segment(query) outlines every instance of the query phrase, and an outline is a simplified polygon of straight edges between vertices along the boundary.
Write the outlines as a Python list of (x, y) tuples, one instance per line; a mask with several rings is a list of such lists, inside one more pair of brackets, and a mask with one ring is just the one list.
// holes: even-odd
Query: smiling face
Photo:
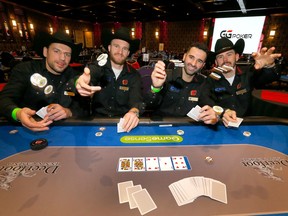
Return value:
[(43, 54), (45, 58), (46, 56), (46, 66), (47, 70), (56, 75), (61, 74), (68, 66), (70, 62), (72, 53), (72, 49), (68, 46), (60, 43), (51, 43), (48, 48), (46, 47), (43, 48)]
[(207, 56), (206, 52), (196, 47), (192, 47), (189, 51), (184, 54), (183, 59), (184, 63), (184, 67), (185, 75), (183, 73), (183, 76), (191, 77), (192, 76), (199, 71), (204, 67)]
[(119, 39), (113, 39), (108, 47), (109, 52), (111, 61), (112, 61), (112, 64), (121, 65), (123, 65), (125, 62), (130, 52), (129, 50), (130, 46), (129, 43), (123, 40)]

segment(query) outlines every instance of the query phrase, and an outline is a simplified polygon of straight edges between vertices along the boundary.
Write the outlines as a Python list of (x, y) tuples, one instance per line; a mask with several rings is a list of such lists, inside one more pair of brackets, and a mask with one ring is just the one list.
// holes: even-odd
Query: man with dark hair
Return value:
[(141, 75), (130, 65), (126, 61), (129, 54), (137, 51), (141, 41), (137, 39), (131, 39), (129, 29), (121, 27), (113, 34), (109, 31), (104, 31), (102, 37), (104, 46), (107, 47), (108, 54), (103, 54), (98, 57), (96, 62), (88, 65), (89, 71), (86, 67), (86, 73), (80, 76), (76, 83), (77, 91), (83, 96), (89, 96), (93, 95), (93, 110), (96, 116), (107, 116), (109, 117), (124, 116), (123, 129), (128, 132), (137, 126), (139, 122), (139, 114), (143, 113), (145, 106), (142, 100), (141, 89)]
[(205, 78), (201, 73), (202, 68), (205, 66), (205, 62), (207, 58), (208, 50), (207, 46), (201, 43), (193, 43), (184, 54), (183, 58), (184, 66), (183, 68), (179, 67), (171, 70), (165, 69), (165, 65), (163, 61), (158, 61), (151, 75), (152, 82), (151, 91), (148, 91), (145, 97), (145, 100), (147, 104), (147, 108), (154, 110), (153, 114), (163, 116), (176, 116), (178, 117), (187, 115), (191, 109), (198, 105), (203, 106), (200, 111), (199, 120), (204, 122), (206, 124), (214, 124), (218, 121), (215, 111), (209, 106), (198, 102), (199, 98), (202, 93), (202, 88)]
[(216, 76), (209, 76), (206, 81), (205, 88), (203, 88), (210, 92), (204, 95), (209, 95), (209, 97), (202, 97), (200, 101), (211, 105), (217, 105), (224, 108), (223, 119), (224, 124), (228, 127), (228, 122), (236, 122), (237, 120), (236, 113), (238, 117), (248, 116), (251, 103), (251, 94), (254, 88), (260, 87), (267, 83), (277, 80), (279, 78), (280, 70), (279, 65), (275, 64), (275, 59), (280, 57), (281, 53), (274, 53), (275, 47), (268, 49), (265, 47), (258, 52), (253, 53), (252, 56), (256, 62), (248, 66), (241, 66), (236, 64), (243, 52), (245, 45), (245, 41), (242, 39), (237, 40), (234, 45), (228, 38), (221, 38), (216, 41), (215, 48), (215, 62), (216, 66), (220, 67), (221, 70), (215, 69)]
[[(33, 131), (41, 131), (48, 130), (51, 123), (59, 120), (68, 118), (77, 114), (79, 108), (74, 101), (73, 96), (75, 96), (76, 89), (73, 81), (76, 75), (75, 71), (69, 67), (70, 60), (77, 56), (82, 48), (81, 44), (74, 44), (71, 38), (64, 32), (57, 32), (52, 35), (45, 33), (39, 33), (34, 40), (35, 49), (44, 57), (42, 61), (30, 61), (17, 64), (13, 69), (9, 81), (0, 94), (0, 114), (10, 120), (20, 121), (23, 126)], [(35, 112), (43, 107), (47, 107), (47, 114), (43, 116), (43, 120), (38, 121), (34, 118)]]

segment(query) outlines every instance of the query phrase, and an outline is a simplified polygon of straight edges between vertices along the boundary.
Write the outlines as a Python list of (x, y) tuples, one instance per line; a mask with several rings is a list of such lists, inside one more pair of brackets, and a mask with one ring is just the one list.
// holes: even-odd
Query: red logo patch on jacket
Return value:
[(122, 85), (128, 85), (128, 80), (122, 80)]
[(197, 90), (191, 90), (190, 95), (192, 96), (196, 96), (197, 94)]

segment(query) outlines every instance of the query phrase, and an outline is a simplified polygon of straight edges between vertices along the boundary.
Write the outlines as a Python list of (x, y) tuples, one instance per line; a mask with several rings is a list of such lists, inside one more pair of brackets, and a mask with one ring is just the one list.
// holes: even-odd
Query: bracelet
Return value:
[(21, 108), (14, 108), (11, 114), (11, 117), (16, 121), (20, 121), (17, 119), (17, 115), (16, 115), (19, 110), (21, 110)]
[(157, 93), (161, 91), (163, 87), (162, 85), (160, 88), (157, 88), (152, 85), (151, 84), (151, 89), (153, 93)]

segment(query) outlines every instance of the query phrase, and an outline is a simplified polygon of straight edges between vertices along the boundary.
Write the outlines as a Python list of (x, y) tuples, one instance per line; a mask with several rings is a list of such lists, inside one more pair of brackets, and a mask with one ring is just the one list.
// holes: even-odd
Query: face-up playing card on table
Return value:
[(159, 165), (159, 161), (158, 157), (147, 157), (145, 158), (146, 166), (146, 171), (159, 171), (160, 169)]
[(171, 159), (172, 157), (172, 161), (174, 169), (175, 170), (187, 170), (191, 169), (191, 167), (189, 163), (188, 158), (185, 156), (172, 156)]
[(133, 157), (132, 162), (133, 160), (132, 167), (132, 171), (144, 171), (146, 170), (145, 165), (146, 167), (145, 162), (145, 158), (143, 157)]
[(171, 157), (159, 157), (159, 163), (161, 172), (162, 171), (169, 171), (174, 170), (172, 162)]
[(119, 158), (118, 167), (118, 172), (128, 172), (132, 171), (132, 157), (127, 157), (129, 158)]

